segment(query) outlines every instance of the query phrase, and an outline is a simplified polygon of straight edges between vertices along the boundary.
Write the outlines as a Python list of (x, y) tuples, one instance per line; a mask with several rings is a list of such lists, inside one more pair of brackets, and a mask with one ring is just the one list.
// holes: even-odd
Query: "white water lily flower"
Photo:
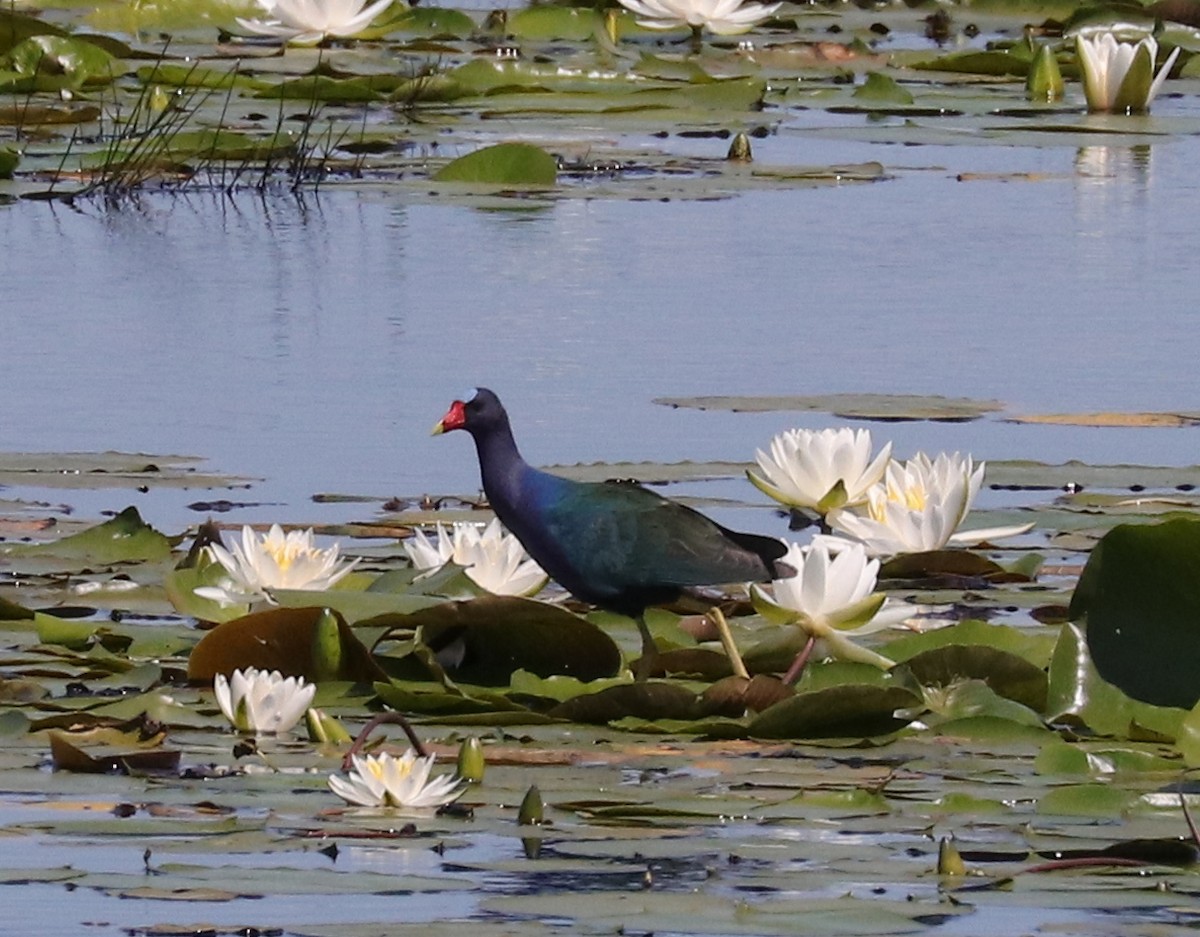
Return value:
[(834, 510), (826, 518), (833, 530), (864, 544), (869, 555), (882, 556), (937, 550), (947, 546), (963, 546), (1028, 532), (1033, 523), (956, 532), (967, 515), (982, 483), (986, 463), (975, 466), (970, 456), (940, 454), (933, 460), (923, 453), (904, 463), (894, 461), (888, 465), (883, 482), (869, 490), (864, 513), (848, 509)]
[(276, 523), (261, 539), (250, 526), (243, 526), (240, 545), (235, 542), (229, 551), (215, 543), (206, 547), (225, 570), (227, 577), (217, 586), (205, 586), (194, 589), (196, 594), (224, 605), (245, 604), (264, 599), (270, 601), (270, 589), (323, 590), (330, 588), (352, 570), (359, 560), (340, 563), (338, 544), (324, 550), (315, 546), (313, 530), (285, 532)]
[(391, 4), (392, 0), (376, 0), (368, 5), (366, 0), (257, 0), (270, 19), (266, 20), (236, 18), (237, 22), (244, 28), (256, 34), (276, 37), (299, 44), (311, 44), (333, 37), (343, 38), (353, 36), (365, 29), (373, 19)]
[(288, 731), (302, 718), (312, 701), (316, 688), (314, 684), (307, 684), (303, 678), (289, 677), (285, 679), (279, 671), (262, 671), (251, 667), (244, 670), (234, 670), (229, 680), (224, 674), (217, 674), (214, 681), (214, 691), (219, 707), (233, 726), (240, 731), (261, 734), (274, 734)]
[(750, 588), (756, 609), (770, 620), (797, 625), (806, 635), (825, 643), (825, 649), (835, 657), (873, 664), (885, 668), (893, 662), (852, 642), (847, 636), (867, 634), (900, 623), (916, 610), (904, 603), (889, 603), (883, 594), (875, 591), (880, 563), (879, 559), (869, 559), (862, 544), (833, 537), (817, 536), (809, 546), (791, 544), (782, 561), (796, 569), (796, 575), (772, 582), (772, 595), (756, 583)]
[(1156, 40), (1151, 35), (1143, 35), (1136, 41), (1122, 41), (1111, 30), (1097, 34), (1076, 36), (1077, 55), (1083, 79), (1089, 112), (1126, 114), (1146, 112), (1162, 86), (1179, 52), (1178, 48), (1174, 49), (1158, 73), (1153, 72), (1158, 49)]
[(771, 15), (782, 4), (778, 3), (767, 5), (755, 3), (747, 3), (742, 0), (620, 0), (621, 4), (638, 16), (638, 24), (651, 29), (670, 29), (687, 25), (695, 31), (705, 28), (719, 35), (731, 35), (748, 31), (759, 22)]
[(833, 509), (864, 502), (868, 490), (882, 479), (891, 455), (891, 443), (886, 444), (875, 458), (871, 459), (872, 439), (869, 431), (841, 428), (820, 430), (794, 429), (775, 436), (768, 452), (756, 450), (759, 473), (748, 469), (747, 476), (754, 485), (770, 497), (788, 506), (812, 509), (823, 516)]
[(536, 594), (545, 584), (548, 577), (538, 564), (529, 557), (516, 537), (504, 530), (498, 519), (494, 518), (486, 527), (468, 523), (455, 523), (448, 529), (441, 522), (436, 525), (436, 544), (420, 530), (402, 545), (416, 569), (433, 570), (451, 561), (465, 568), (466, 575), (480, 588), (492, 594), (526, 596)]
[(414, 810), (425, 810), (438, 807), (451, 802), (460, 796), (465, 788), (463, 782), (455, 776), (445, 775), (430, 779), (429, 775), (435, 761), (433, 756), (419, 757), (410, 749), (398, 758), (386, 753), (352, 758), (353, 768), (347, 776), (331, 775), (328, 782), (331, 790), (348, 803), (360, 806), (406, 808)]

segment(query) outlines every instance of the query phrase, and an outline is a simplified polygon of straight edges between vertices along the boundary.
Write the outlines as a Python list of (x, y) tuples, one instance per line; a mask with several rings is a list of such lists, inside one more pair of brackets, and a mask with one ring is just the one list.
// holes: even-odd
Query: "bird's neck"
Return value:
[(490, 503), (503, 522), (509, 509), (515, 509), (519, 501), (521, 477), (530, 469), (518, 450), (510, 428), (506, 425), (485, 434), (475, 435), (474, 440), (476, 445), (484, 491)]

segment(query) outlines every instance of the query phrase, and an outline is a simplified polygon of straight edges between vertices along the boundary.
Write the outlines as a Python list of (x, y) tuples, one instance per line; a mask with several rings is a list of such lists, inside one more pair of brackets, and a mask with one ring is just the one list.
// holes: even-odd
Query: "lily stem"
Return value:
[(734, 676), (749, 680), (750, 676), (734, 640), (724, 614), (717, 606), (707, 611), (706, 616), (716, 627), (724, 650), (730, 662)]
[(389, 711), (377, 714), (364, 725), (343, 758), (342, 770), (348, 772), (353, 766), (352, 759), (363, 747), (371, 733), (381, 724), (397, 724), (402, 727), (417, 755), (422, 758), (428, 757), (428, 753), (408, 721), (400, 712)]
[(796, 657), (784, 676), (782, 681), (786, 687), (794, 685), (798, 680), (811, 655), (816, 643), (816, 636), (810, 634), (804, 647)]

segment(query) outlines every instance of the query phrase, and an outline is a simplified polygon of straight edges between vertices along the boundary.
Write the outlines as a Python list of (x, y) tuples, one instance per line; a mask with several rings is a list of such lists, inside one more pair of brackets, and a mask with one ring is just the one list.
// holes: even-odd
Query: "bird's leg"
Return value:
[(655, 640), (652, 635), (647, 624), (643, 613), (634, 618), (642, 638), (642, 653), (634, 672), (635, 678), (639, 682), (644, 681), (654, 674), (659, 668), (659, 654)]
[(783, 683), (788, 686), (794, 685), (797, 681), (811, 655), (816, 642), (816, 635), (809, 635), (806, 643), (804, 647), (796, 657), (783, 678)]

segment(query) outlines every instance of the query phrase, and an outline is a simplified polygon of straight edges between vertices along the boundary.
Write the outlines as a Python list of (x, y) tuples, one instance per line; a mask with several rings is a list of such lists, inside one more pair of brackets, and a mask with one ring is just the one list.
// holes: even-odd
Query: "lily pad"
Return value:
[(1040, 713), (1046, 708), (1048, 679), (1045, 670), (1015, 654), (995, 648), (977, 645), (948, 645), (919, 653), (907, 659), (904, 665), (922, 685), (948, 686), (960, 680), (975, 679), (982, 681), (998, 694)]
[(248, 487), (252, 479), (214, 475), (197, 472), (196, 465), (203, 460), (192, 456), (115, 452), (97, 452), (31, 453), (25, 452), (0, 453), (0, 485), (83, 489), (106, 488), (211, 488)]
[(1090, 655), (1102, 677), (1136, 699), (1159, 705), (1191, 709), (1200, 698), (1200, 602), (1200, 521), (1182, 518), (1155, 525), (1119, 525), (1107, 533), (1092, 552), (1071, 598), (1070, 613), (1073, 620), (1084, 620)]
[(484, 148), (454, 160), (436, 172), (432, 177), (435, 182), (454, 182), (523, 187), (539, 187), (554, 186), (557, 176), (557, 163), (553, 156), (536, 146), (520, 143), (507, 143)]
[(192, 651), (188, 659), (187, 674), (189, 681), (209, 684), (218, 673), (229, 675), (235, 669), (254, 667), (260, 670), (278, 670), (286, 676), (304, 677), (311, 681), (330, 678), (366, 682), (382, 679), (384, 675), (367, 650), (341, 618), (335, 614), (337, 637), (334, 673), (329, 673), (328, 652), (322, 660), (322, 620), (328, 620), (327, 610), (317, 607), (283, 608), (254, 613), (223, 623), (205, 635)]
[(486, 596), (464, 601), (445, 602), (392, 620), (400, 627), (420, 631), (425, 644), (435, 648), (461, 641), (461, 663), (453, 670), (456, 679), (483, 685), (507, 686), (514, 671), (525, 670), (544, 678), (558, 673), (586, 681), (613, 676), (621, 665), (621, 653), (611, 638), (593, 624), (561, 608), (540, 602), (510, 596)]
[(694, 693), (682, 686), (668, 682), (650, 681), (610, 687), (594, 693), (573, 697), (550, 711), (551, 716), (584, 723), (605, 724), (630, 716), (651, 720), (665, 719), (688, 720), (696, 717), (699, 713), (698, 701)]
[(1006, 422), (1034, 424), (1061, 425), (1100, 427), (1187, 427), (1200, 425), (1200, 412), (1114, 412), (1039, 414), (1033, 414), (1005, 417)]
[(728, 396), (674, 397), (655, 398), (654, 403), (677, 408), (729, 410), (736, 412), (766, 412), (783, 410), (824, 411), (845, 419), (856, 419), (886, 422), (912, 421), (967, 422), (1004, 408), (998, 401), (978, 401), (965, 398), (949, 398), (938, 396), (861, 394), (834, 394), (823, 396), (766, 396), (760, 397)]
[(130, 506), (109, 521), (59, 540), (47, 543), (6, 545), (0, 551), (14, 557), (52, 557), (90, 566), (106, 566), (121, 563), (152, 560), (163, 560), (170, 556), (172, 545), (170, 540), (144, 522), (136, 508)]
[(868, 737), (892, 732), (906, 725), (910, 720), (896, 715), (896, 711), (921, 705), (921, 701), (908, 687), (872, 684), (837, 686), (799, 693), (766, 709), (751, 721), (747, 731), (754, 738), (792, 738), (799, 739)]

